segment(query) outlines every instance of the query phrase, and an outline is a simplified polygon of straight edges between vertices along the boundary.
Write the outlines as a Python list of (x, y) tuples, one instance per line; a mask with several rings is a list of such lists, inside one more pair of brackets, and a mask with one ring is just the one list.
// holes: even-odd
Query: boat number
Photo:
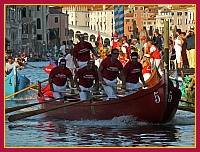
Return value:
[(172, 91), (169, 92), (168, 102), (171, 102), (172, 100)]
[(155, 101), (156, 103), (160, 103), (160, 95), (159, 97), (158, 92), (154, 92)]

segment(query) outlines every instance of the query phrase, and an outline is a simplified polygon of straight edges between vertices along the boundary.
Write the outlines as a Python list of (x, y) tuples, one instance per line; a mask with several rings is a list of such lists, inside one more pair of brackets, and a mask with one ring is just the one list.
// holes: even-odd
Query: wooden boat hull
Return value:
[[(7, 96), (15, 93), (16, 92), (21, 90), (29, 86), (30, 84), (30, 80), (26, 77), (19, 74), (20, 73), (14, 70), (12, 70), (12, 72), (8, 75), (5, 77), (5, 95)], [(16, 97), (20, 97), (22, 96), (24, 92), (22, 93), (20, 93), (15, 96), (10, 97), (12, 98)]]
[[(85, 102), (81, 103), (71, 106), (59, 109), (46, 113), (46, 117), (47, 116), (60, 119), (71, 120), (110, 120), (115, 117), (124, 116), (132, 116), (136, 121), (140, 121), (154, 123), (164, 123), (170, 121), (174, 116), (177, 110), (180, 98), (181, 98), (181, 91), (173, 86), (173, 82), (169, 81), (168, 93), (168, 100), (165, 100), (165, 90), (166, 86), (164, 78), (160, 78), (162, 79), (154, 86), (148, 89), (144, 89), (133, 94), (113, 100), (105, 101)], [(48, 108), (64, 104), (63, 102), (57, 102), (54, 102), (43, 104), (41, 108)]]

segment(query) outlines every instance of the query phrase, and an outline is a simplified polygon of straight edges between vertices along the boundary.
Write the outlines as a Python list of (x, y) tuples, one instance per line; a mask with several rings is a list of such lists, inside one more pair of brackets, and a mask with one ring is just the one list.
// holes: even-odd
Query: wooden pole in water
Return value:
[(169, 21), (166, 21), (165, 19), (164, 24), (164, 68), (165, 72), (164, 70), (165, 78), (165, 100), (164, 109), (164, 113), (166, 113), (167, 106), (168, 100), (168, 83), (169, 79), (168, 81), (169, 77)]

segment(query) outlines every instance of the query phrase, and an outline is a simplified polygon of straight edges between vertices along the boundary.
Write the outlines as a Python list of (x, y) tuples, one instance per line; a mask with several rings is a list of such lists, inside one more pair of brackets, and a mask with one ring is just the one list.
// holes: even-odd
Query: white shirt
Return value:
[(72, 55), (71, 54), (67, 54), (65, 57), (66, 63), (66, 67), (70, 68), (68, 69), (73, 69), (74, 68), (74, 64)]
[(66, 46), (64, 45), (63, 44), (60, 48), (60, 49), (61, 52), (59, 52), (65, 54)]
[(127, 48), (129, 47), (128, 43), (124, 43), (121, 48), (121, 49), (123, 53), (127, 53)]

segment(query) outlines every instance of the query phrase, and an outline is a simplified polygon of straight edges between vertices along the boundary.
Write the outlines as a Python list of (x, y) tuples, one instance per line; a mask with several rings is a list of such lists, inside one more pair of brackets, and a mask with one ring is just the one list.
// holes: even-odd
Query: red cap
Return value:
[(126, 36), (123, 36), (122, 38), (122, 42), (123, 41), (127, 40)]
[(119, 34), (115, 33), (114, 32), (113, 37), (118, 37), (118, 35)]
[(145, 40), (146, 38), (146, 36), (142, 36), (141, 39), (141, 40)]

